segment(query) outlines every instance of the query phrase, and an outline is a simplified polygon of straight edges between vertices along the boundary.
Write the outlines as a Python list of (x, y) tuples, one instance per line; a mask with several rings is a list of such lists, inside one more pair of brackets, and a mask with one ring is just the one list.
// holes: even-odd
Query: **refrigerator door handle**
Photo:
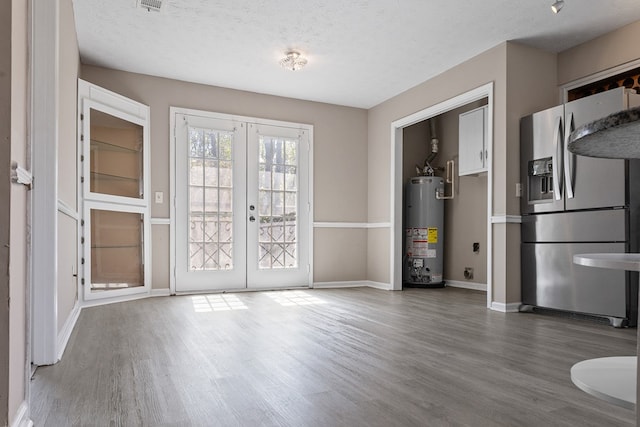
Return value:
[(564, 145), (563, 149), (564, 155), (564, 172), (566, 192), (567, 198), (574, 198), (574, 194), (573, 185), (575, 173), (574, 168), (575, 164), (574, 159), (574, 154), (568, 151), (567, 146), (568, 140), (571, 133), (574, 129), (574, 124), (573, 113), (569, 113), (566, 122), (566, 128), (564, 138)]
[(555, 200), (562, 200), (561, 187), (562, 189), (561, 182), (562, 176), (559, 171), (559, 170), (562, 165), (563, 147), (562, 140), (563, 142), (562, 130), (562, 119), (559, 115), (555, 120), (554, 133), (554, 149), (552, 161), (553, 169), (553, 191)]

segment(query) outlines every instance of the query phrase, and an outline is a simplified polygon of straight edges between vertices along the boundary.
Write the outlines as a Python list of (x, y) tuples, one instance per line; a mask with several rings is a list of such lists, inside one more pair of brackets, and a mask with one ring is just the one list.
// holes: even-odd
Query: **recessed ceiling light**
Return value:
[(308, 63), (307, 59), (302, 56), (299, 52), (295, 51), (289, 51), (284, 58), (282, 58), (279, 62), (282, 67), (292, 71), (297, 71), (304, 67)]

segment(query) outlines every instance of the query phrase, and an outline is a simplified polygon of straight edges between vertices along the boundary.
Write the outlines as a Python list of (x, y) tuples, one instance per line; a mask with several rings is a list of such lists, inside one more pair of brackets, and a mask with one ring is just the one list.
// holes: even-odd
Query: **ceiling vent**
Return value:
[(162, 0), (139, 0), (138, 3), (139, 7), (143, 8), (150, 12), (151, 11), (153, 11), (160, 12), (162, 4)]

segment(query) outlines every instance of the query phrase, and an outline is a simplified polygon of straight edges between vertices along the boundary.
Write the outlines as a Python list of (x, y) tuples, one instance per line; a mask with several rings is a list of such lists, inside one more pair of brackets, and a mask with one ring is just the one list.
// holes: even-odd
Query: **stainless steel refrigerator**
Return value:
[(637, 317), (637, 273), (585, 267), (573, 264), (573, 255), (581, 253), (626, 252), (639, 252), (640, 168), (638, 161), (592, 158), (574, 155), (567, 151), (567, 140), (571, 131), (582, 125), (621, 110), (640, 105), (640, 96), (622, 87), (571, 102), (522, 118), (520, 125), (522, 198), (521, 202), (522, 224), (521, 262), (523, 307), (536, 307), (608, 318), (613, 326), (635, 325)]

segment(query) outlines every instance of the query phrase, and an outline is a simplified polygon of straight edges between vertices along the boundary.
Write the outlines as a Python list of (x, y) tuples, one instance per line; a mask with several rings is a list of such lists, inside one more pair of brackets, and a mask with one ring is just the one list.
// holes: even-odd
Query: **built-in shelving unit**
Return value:
[(145, 106), (82, 81), (79, 90), (82, 108), (79, 144), (80, 160), (82, 164), (79, 180), (82, 191), (83, 218), (81, 233), (81, 251), (83, 255), (83, 279), (85, 299), (108, 298), (149, 291), (149, 220), (148, 125), (149, 109)]

